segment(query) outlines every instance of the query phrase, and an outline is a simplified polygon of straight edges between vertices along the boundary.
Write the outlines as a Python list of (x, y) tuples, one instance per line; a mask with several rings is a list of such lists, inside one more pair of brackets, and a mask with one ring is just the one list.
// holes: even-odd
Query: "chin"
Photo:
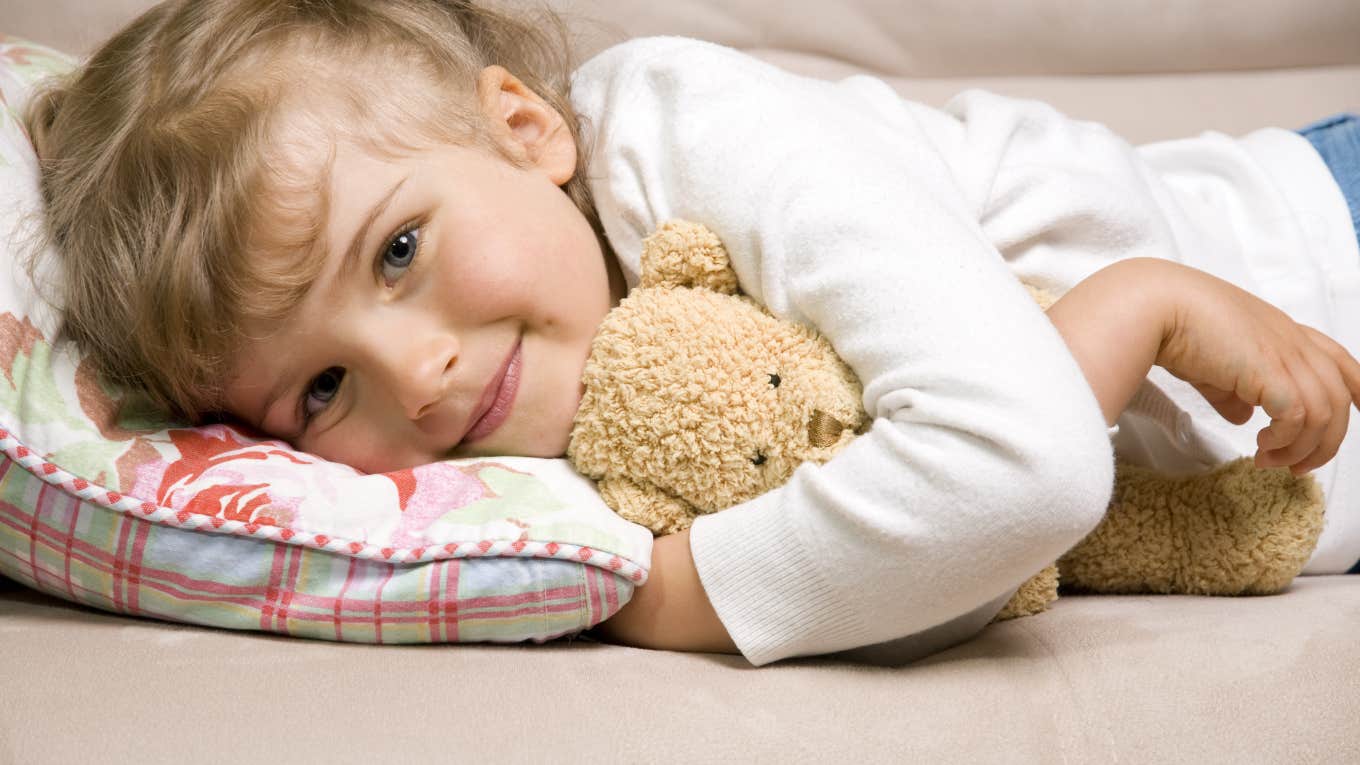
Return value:
[(567, 421), (564, 426), (544, 429), (537, 432), (531, 443), (526, 445), (530, 447), (524, 456), (529, 456), (545, 458), (558, 458), (565, 457), (574, 419), (574, 414), (572, 419)]
[(569, 432), (560, 438), (551, 438), (547, 437), (541, 438), (529, 449), (525, 450), (524, 456), (544, 458), (560, 458), (565, 457), (569, 440)]
[(540, 458), (556, 458), (565, 456), (567, 443), (570, 437), (570, 427), (560, 437), (540, 430), (524, 436), (517, 433), (506, 433), (504, 438), (493, 437), (475, 445), (451, 450), (448, 455), (449, 458), (464, 458), (471, 457), (488, 458), (514, 456)]

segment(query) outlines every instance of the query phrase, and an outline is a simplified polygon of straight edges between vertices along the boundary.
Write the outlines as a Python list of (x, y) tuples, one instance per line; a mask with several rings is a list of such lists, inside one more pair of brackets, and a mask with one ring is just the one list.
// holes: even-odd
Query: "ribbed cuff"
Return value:
[[(707, 595), (739, 650), (756, 667), (791, 656), (821, 654), (861, 645), (869, 641), (865, 627), (832, 578), (820, 569), (809, 545), (810, 534), (800, 533), (794, 515), (779, 505), (780, 492), (774, 490), (746, 504), (697, 519), (690, 532), (691, 553)], [(850, 585), (842, 578), (838, 584)]]

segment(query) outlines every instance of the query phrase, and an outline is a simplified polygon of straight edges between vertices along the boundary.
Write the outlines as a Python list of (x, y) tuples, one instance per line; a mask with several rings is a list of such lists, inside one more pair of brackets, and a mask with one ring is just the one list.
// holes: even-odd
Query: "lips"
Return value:
[(522, 364), (521, 343), (518, 339), (514, 347), (484, 391), (475, 411), (475, 419), (459, 443), (466, 444), (473, 443), (486, 437), (495, 432), (508, 417), (513, 407), (520, 379)]

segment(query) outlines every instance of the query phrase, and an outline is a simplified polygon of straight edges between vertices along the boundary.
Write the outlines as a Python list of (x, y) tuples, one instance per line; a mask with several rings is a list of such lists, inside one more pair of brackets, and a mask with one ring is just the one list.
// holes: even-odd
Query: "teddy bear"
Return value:
[[(739, 504), (785, 483), (802, 462), (825, 463), (869, 426), (860, 383), (826, 338), (805, 325), (777, 318), (741, 292), (724, 246), (706, 226), (684, 221), (669, 221), (644, 241), (640, 285), (607, 315), (593, 342), (583, 375), (584, 391), (566, 454), (578, 471), (596, 481), (603, 500), (622, 517), (663, 535), (687, 529), (695, 517)], [(1118, 462), (1112, 499), (1102, 522), (1078, 545), (1022, 585), (995, 620), (1039, 613), (1057, 598), (1060, 579), (1065, 590), (1101, 593), (1264, 594), (1279, 592), (1297, 575), (1310, 556), (1322, 528), (1323, 496), (1310, 475), (1295, 477), (1286, 469), (1257, 469), (1244, 457), (1202, 474), (1174, 476)], [(1029, 288), (1043, 309), (1052, 302), (1044, 292)]]

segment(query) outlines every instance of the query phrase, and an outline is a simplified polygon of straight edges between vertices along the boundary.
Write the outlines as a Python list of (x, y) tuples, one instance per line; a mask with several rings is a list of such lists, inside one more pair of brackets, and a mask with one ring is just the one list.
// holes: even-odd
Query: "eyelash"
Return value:
[[(403, 275), (412, 268), (417, 258), (421, 255), (424, 248), (422, 243), (424, 222), (420, 220), (412, 220), (398, 228), (395, 233), (386, 240), (382, 248), (377, 255), (374, 265), (374, 273), (377, 278), (383, 278), (383, 268), (386, 255), (393, 244), (403, 237), (413, 233), (422, 234), (417, 236), (415, 242), (415, 250), (411, 253), (410, 262), (403, 270)], [(388, 287), (392, 286), (396, 282), (388, 282), (384, 277), (383, 281)]]
[[(299, 415), (302, 425), (302, 433), (306, 431), (315, 417), (327, 407), (314, 412), (308, 409), (307, 404), (317, 381), (334, 370), (339, 370), (339, 378), (330, 397), (326, 402), (327, 406), (338, 394), (344, 378), (344, 369), (337, 367), (329, 367), (320, 374), (312, 378), (308, 383), (299, 399)], [(386, 256), (392, 247), (399, 239), (415, 234), (419, 234), (424, 225), (420, 220), (413, 220), (399, 227), (394, 234), (386, 239), (375, 260), (373, 268), (375, 277), (383, 279), (383, 283), (389, 287), (396, 283), (387, 281), (383, 274)], [(410, 260), (402, 269), (402, 277), (408, 272), (423, 249), (421, 241), (422, 236), (416, 235), (414, 245), (414, 251), (410, 253)]]

